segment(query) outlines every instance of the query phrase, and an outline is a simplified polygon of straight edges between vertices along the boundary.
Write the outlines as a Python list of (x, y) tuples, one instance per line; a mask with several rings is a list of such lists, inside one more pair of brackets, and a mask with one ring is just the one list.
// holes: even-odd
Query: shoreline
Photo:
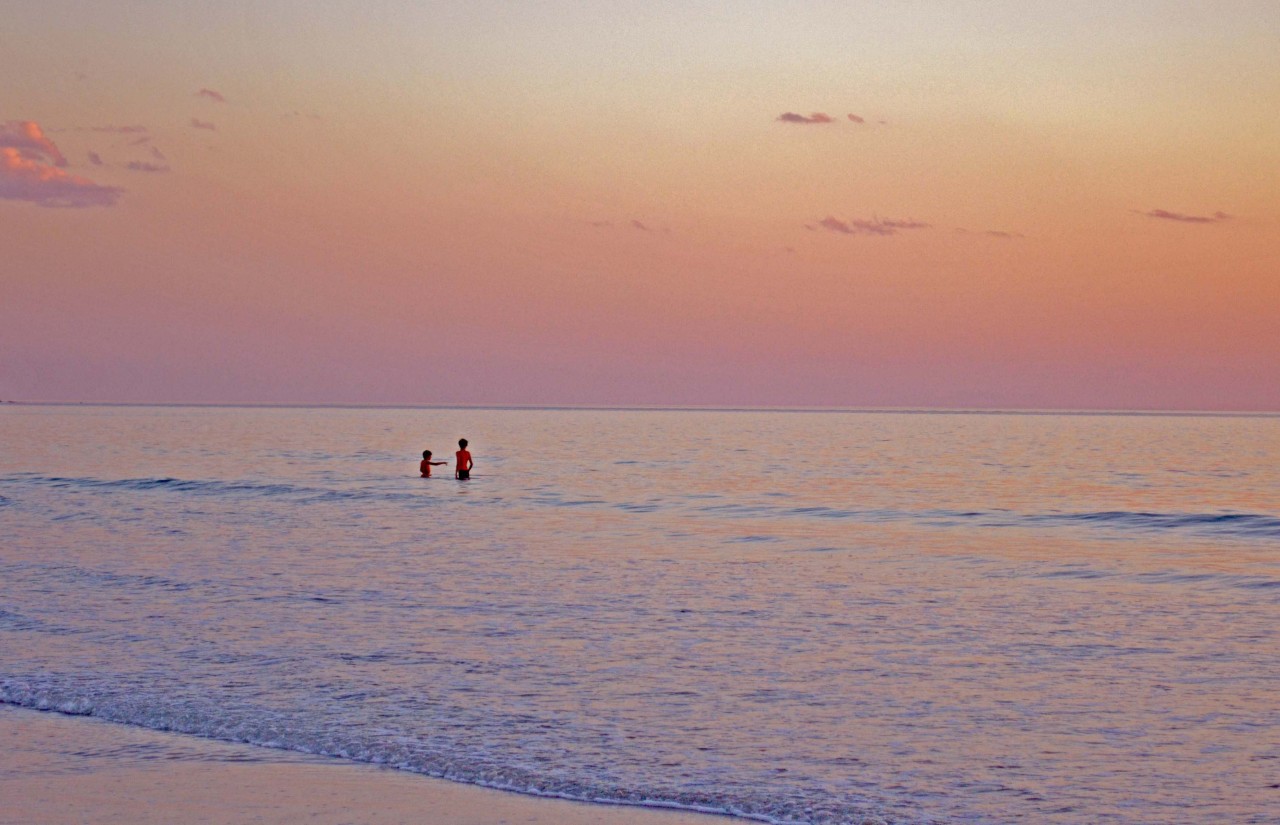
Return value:
[(0, 825), (98, 823), (102, 825), (249, 822), (277, 825), (304, 822), (325, 825), (412, 823), (475, 825), (503, 823), (534, 825), (720, 825), (748, 821), (726, 815), (663, 807), (575, 801), (489, 788), (372, 765), (136, 727), (98, 719), (0, 704)]

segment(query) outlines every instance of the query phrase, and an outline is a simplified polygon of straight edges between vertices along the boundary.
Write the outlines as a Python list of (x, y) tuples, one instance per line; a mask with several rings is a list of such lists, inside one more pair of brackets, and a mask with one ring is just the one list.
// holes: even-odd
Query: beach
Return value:
[(737, 821), (726, 817), (634, 807), (596, 805), (503, 792), (366, 765), (200, 739), (57, 714), (0, 706), (0, 822), (4, 825), (166, 825), (170, 823), (232, 823), (342, 825), (416, 823), (427, 825), (712, 825)]

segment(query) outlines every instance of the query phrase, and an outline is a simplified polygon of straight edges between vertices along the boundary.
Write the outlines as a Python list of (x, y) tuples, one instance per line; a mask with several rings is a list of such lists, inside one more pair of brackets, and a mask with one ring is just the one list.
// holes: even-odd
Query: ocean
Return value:
[[(1280, 807), (1280, 416), (790, 411), (3, 406), (0, 416), (0, 702), (204, 737), (360, 761), (523, 793), (723, 812), (771, 823), (1276, 823)], [(421, 450), (451, 461), (458, 437), (469, 438), (476, 465), (470, 481), (417, 477)]]

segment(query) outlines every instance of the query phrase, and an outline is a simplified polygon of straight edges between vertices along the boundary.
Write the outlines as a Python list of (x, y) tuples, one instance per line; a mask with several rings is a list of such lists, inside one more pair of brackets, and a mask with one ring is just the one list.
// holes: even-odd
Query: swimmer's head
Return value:
[(466, 449), (468, 445), (467, 439), (463, 438), (458, 441), (458, 444), (461, 449)]

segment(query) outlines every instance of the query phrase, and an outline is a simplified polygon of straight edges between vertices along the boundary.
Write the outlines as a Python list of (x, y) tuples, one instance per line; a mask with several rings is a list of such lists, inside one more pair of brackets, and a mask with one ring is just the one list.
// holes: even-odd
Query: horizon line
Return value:
[(886, 406), (813, 406), (634, 404), (515, 404), (511, 403), (441, 404), (328, 402), (320, 403), (262, 402), (144, 402), (122, 401), (25, 401), (0, 399), (0, 407), (80, 407), (250, 409), (305, 409), (432, 410), (658, 412), (717, 412), (889, 414), (1091, 416), (1214, 417), (1280, 417), (1280, 410), (1206, 410), (1154, 408), (1150, 409), (973, 407)]

